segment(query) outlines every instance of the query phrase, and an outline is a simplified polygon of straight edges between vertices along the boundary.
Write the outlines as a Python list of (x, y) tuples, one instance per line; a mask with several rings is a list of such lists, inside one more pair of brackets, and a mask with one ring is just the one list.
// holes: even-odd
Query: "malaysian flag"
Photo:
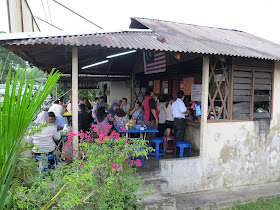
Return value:
[(144, 63), (144, 70), (145, 74), (148, 74), (162, 72), (166, 71), (166, 56), (164, 52), (159, 52), (145, 51), (144, 53), (143, 51)]

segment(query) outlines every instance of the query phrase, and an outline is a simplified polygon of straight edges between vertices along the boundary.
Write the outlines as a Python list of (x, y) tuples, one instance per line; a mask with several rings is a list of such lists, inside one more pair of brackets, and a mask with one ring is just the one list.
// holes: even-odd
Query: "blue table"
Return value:
[(140, 139), (145, 140), (146, 138), (146, 133), (153, 132), (151, 133), (155, 133), (159, 132), (158, 130), (152, 127), (147, 125), (146, 127), (147, 128), (143, 130), (137, 129), (129, 129), (125, 131), (123, 131), (121, 130), (121, 126), (119, 126), (115, 125), (115, 127), (119, 133), (125, 133), (127, 138), (128, 138), (128, 134), (131, 133), (138, 133), (140, 134), (140, 138), (129, 138), (132, 139)]

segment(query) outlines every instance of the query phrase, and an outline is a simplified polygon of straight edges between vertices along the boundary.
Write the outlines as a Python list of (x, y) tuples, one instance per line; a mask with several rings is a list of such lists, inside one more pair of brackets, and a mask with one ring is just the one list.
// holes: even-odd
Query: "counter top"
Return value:
[(188, 119), (186, 119), (186, 124), (189, 125), (195, 126), (199, 127), (200, 126), (200, 122), (193, 122), (192, 120)]

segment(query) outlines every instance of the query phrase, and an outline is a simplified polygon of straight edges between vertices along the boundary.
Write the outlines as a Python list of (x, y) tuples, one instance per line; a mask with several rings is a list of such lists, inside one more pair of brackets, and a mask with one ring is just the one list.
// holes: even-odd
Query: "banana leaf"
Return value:
[[(46, 83), (41, 83), (33, 97), (32, 94), (33, 86), (35, 82), (36, 72), (34, 72), (28, 77), (26, 84), (24, 81), (26, 70), (26, 68), (20, 78), (18, 69), (13, 81), (11, 85), (11, 68), (10, 68), (7, 79), (3, 105), (0, 109), (0, 202), (0, 210), (10, 208), (13, 197), (13, 192), (11, 192), (12, 186), (12, 178), (13, 180), (16, 166), (22, 144), (22, 140), (28, 126), (37, 115), (44, 101), (55, 86), (61, 75), (59, 72), (53, 69), (49, 75)], [(19, 86), (18, 93), (17, 91), (18, 82)]]

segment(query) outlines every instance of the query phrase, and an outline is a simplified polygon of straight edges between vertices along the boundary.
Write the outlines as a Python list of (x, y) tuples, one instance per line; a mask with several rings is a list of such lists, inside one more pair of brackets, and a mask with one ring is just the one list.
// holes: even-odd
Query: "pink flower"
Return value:
[(124, 131), (126, 131), (126, 127), (123, 125), (122, 127), (121, 125), (121, 130)]
[(119, 135), (121, 134), (117, 133), (115, 134), (116, 138), (119, 138), (121, 136)]
[(128, 144), (128, 141), (126, 139), (126, 144)]
[(78, 152), (78, 150), (74, 149), (73, 150), (74, 152)]
[(84, 151), (80, 151), (80, 154), (84, 153), (82, 152)]
[(112, 128), (112, 124), (111, 126), (108, 122), (106, 126), (110, 129)]
[(72, 145), (68, 143), (66, 144), (66, 148), (67, 150), (69, 146), (70, 146)]
[(84, 166), (84, 164), (82, 163), (80, 163), (80, 167)]
[(62, 152), (61, 156), (65, 157), (65, 154), (63, 153)]
[(136, 162), (136, 165), (140, 167), (141, 165), (141, 160), (140, 159), (136, 159), (135, 164)]
[(115, 169), (119, 168), (118, 167), (117, 164), (112, 164), (111, 167)]
[(71, 155), (68, 159), (69, 160), (73, 159), (72, 158)]

